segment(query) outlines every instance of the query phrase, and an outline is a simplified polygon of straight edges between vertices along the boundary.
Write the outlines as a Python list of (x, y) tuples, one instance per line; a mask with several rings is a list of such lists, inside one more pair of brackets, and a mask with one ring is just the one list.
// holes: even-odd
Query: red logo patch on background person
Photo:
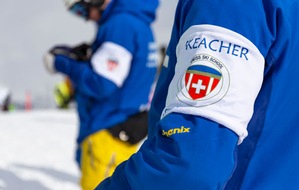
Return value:
[(107, 64), (108, 69), (109, 71), (113, 71), (118, 65), (118, 61), (115, 59), (108, 59)]
[(202, 65), (193, 65), (188, 68), (185, 75), (185, 86), (190, 96), (193, 100), (196, 100), (204, 97), (211, 93), (216, 87), (221, 79), (222, 75), (220, 72), (210, 67)]

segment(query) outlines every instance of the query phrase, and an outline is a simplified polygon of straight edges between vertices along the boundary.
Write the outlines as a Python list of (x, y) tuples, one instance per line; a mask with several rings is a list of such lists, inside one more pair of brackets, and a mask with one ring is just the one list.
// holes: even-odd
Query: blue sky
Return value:
[[(42, 60), (43, 54), (50, 48), (56, 44), (65, 44), (74, 45), (85, 41), (87, 42), (92, 41), (95, 29), (93, 23), (82, 20), (72, 15), (65, 9), (63, 0), (34, 0), (20, 1), (2, 0), (0, 3), (0, 23), (1, 27), (0, 32), (0, 84), (4, 85), (10, 88), (12, 92), (12, 96), (13, 100), (24, 101), (26, 92), (31, 94), (33, 101), (46, 105), (53, 102), (53, 89), (55, 84), (62, 79), (62, 75), (51, 75), (46, 72)], [(157, 15), (157, 19), (153, 26), (157, 41), (159, 45), (167, 44), (169, 40), (177, 0), (161, 0)]]

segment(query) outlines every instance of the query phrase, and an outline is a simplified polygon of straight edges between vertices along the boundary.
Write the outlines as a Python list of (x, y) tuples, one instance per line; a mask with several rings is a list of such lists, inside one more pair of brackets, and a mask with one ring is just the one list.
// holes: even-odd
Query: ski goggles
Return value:
[(82, 2), (78, 2), (76, 3), (72, 6), (71, 6), (69, 10), (70, 10), (70, 12), (78, 16), (82, 17), (86, 19), (88, 19), (89, 15), (89, 7), (86, 3)]

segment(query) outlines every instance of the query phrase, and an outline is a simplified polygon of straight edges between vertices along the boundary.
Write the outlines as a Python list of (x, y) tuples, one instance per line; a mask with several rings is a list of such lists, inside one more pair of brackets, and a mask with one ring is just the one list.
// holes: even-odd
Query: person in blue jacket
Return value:
[[(70, 11), (86, 19), (94, 21), (98, 24), (98, 31), (94, 40), (90, 47), (84, 45), (74, 48), (59, 46), (52, 48), (44, 57), (45, 64), (49, 71), (62, 73), (70, 79), (74, 90), (80, 122), (80, 128), (77, 141), (82, 153), (80, 160), (82, 175), (81, 184), (83, 189), (93, 189), (102, 180), (111, 175), (117, 165), (125, 160), (139, 149), (139, 143), (147, 134), (147, 114), (150, 91), (155, 77), (157, 66), (157, 48), (150, 24), (155, 20), (155, 13), (158, 6), (158, 0), (90, 0), (66, 0), (66, 5)], [(82, 51), (84, 56), (79, 56)]]
[(154, 189), (189, 190), (240, 190), (299, 189), (299, 157), (298, 122), (299, 108), (296, 103), (299, 95), (299, 86), (296, 82), (299, 71), (298, 63), (299, 33), (299, 0), (272, 0), (248, 1), (232, 0), (228, 1), (206, 0), (179, 0), (176, 12), (171, 39), (167, 51), (168, 58), (165, 60), (150, 109), (148, 138), (136, 154), (117, 167), (113, 175), (101, 183), (96, 190), (150, 190)]

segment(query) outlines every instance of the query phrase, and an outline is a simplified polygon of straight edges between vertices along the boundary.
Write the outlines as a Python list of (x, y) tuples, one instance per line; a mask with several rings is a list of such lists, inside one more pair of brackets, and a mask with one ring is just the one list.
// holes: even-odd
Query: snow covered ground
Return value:
[(35, 111), (29, 111), (25, 112), (17, 111), (9, 113), (0, 113), (0, 190), (80, 190), (78, 183), (80, 174), (74, 159), (75, 145), (75, 141), (77, 133), (77, 118), (75, 110), (64, 111), (60, 110), (39, 110)]

